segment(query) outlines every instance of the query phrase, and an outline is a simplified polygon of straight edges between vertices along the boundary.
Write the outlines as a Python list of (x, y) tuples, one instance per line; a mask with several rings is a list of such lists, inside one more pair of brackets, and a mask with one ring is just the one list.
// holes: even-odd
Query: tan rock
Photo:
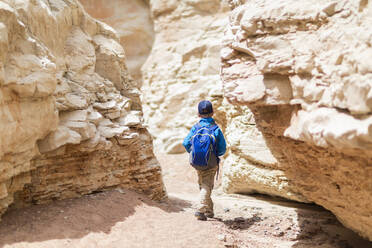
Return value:
[(51, 151), (52, 151), (64, 145), (69, 144), (79, 144), (82, 140), (82, 138), (80, 134), (64, 126), (59, 126), (57, 130), (48, 135), (46, 138), (39, 142), (39, 149), (41, 153), (45, 153)]
[(117, 32), (120, 39), (120, 44), (125, 48), (126, 64), (131, 75), (136, 80), (141, 81), (141, 67), (144, 63), (150, 53), (154, 39), (153, 23), (150, 16), (149, 6), (146, 1), (138, 0), (130, 0), (132, 1), (122, 0), (109, 1), (99, 0), (80, 0), (86, 11), (93, 17), (106, 23), (114, 28)]
[[(31, 203), (41, 203), (53, 200), (77, 196), (99, 190), (120, 186), (133, 189), (147, 194), (154, 198), (161, 198), (165, 195), (159, 166), (153, 154), (151, 137), (143, 126), (141, 118), (137, 118), (135, 128), (133, 123), (122, 123), (118, 120), (130, 113), (142, 116), (141, 106), (137, 86), (130, 78), (125, 63), (125, 55), (114, 30), (105, 24), (96, 21), (87, 15), (77, 1), (41, 1), (16, 1), (0, 0), (0, 191), (0, 215), (4, 212), (9, 205), (20, 206)], [(118, 142), (123, 136), (130, 137), (133, 143)]]
[(186, 151), (182, 146), (182, 142), (192, 125), (198, 120), (197, 111), (197, 103), (203, 99), (211, 100), (215, 106), (217, 122), (222, 126), (224, 122), (223, 113), (217, 111), (222, 102), (222, 86), (219, 75), (220, 65), (219, 51), (224, 29), (227, 24), (227, 3), (223, 1), (165, 1), (155, 0), (150, 2), (152, 14), (154, 20), (156, 37), (150, 56), (142, 68), (144, 82), (142, 88), (143, 92), (144, 116), (150, 132), (155, 137), (155, 144), (161, 150), (171, 153), (178, 153)]
[(142, 122), (143, 124), (142, 112), (138, 111), (130, 111), (126, 116), (119, 120), (120, 122), (121, 123), (126, 126), (132, 127), (140, 125)]
[(228, 193), (241, 193), (245, 194), (256, 193), (266, 194), (303, 202), (309, 201), (299, 193), (295, 185), (289, 180), (281, 169), (282, 165), (269, 149), (266, 139), (258, 129), (256, 125), (253, 113), (245, 106), (239, 106), (225, 108), (227, 124), (225, 131), (225, 135), (228, 142), (228, 152), (223, 164), (223, 169), (222, 186), (224, 191)]
[[(151, 1), (151, 8), (155, 23), (156, 37), (154, 47), (150, 56), (143, 68), (144, 82), (143, 88), (144, 94), (143, 100), (146, 120), (158, 148), (168, 153), (180, 153), (185, 152), (182, 142), (192, 125), (198, 120), (197, 113), (197, 105), (200, 100), (207, 98), (213, 102), (215, 110), (215, 118), (220, 126), (224, 130), (230, 148), (224, 166), (224, 175), (223, 186), (226, 192), (241, 193), (257, 192), (271, 194), (301, 201), (306, 201), (284, 177), (278, 167), (278, 163), (271, 153), (259, 131), (250, 123), (246, 123), (235, 114), (237, 110), (226, 101), (222, 102), (222, 89), (219, 76), (220, 66), (220, 53), (223, 58), (228, 59), (236, 55), (236, 51), (228, 46), (221, 50), (222, 35), (227, 24), (227, 6), (226, 2), (208, 1), (183, 1), (178, 4), (171, 1)], [(275, 101), (288, 102), (291, 96), (290, 83), (287, 77), (284, 84), (276, 84), (276, 78), (268, 76), (264, 78), (256, 68), (247, 62), (246, 64), (235, 64), (230, 68), (225, 68), (233, 73), (237, 70), (246, 72), (248, 76), (253, 71), (258, 76), (241, 78), (245, 83), (239, 84), (239, 96), (234, 95), (242, 101), (246, 98), (258, 100), (264, 97), (267, 91), (271, 93), (267, 101)], [(235, 41), (235, 47), (247, 52), (247, 45)], [(250, 168), (251, 179), (242, 175)], [(267, 171), (274, 175), (282, 175), (266, 177)], [(256, 53), (250, 50), (252, 57)], [(199, 15), (207, 10), (207, 14)], [(226, 88), (231, 87), (226, 84)], [(288, 94), (279, 94), (284, 92)]]
[[(372, 193), (370, 171), (368, 167), (371, 161), (371, 106), (370, 102), (371, 74), (371, 66), (369, 61), (371, 29), (370, 22), (371, 5), (366, 1), (321, 1), (309, 0), (300, 2), (292, 0), (274, 1), (230, 1), (235, 8), (230, 17), (230, 26), (224, 38), (223, 66), (221, 72), (223, 78), (226, 99), (237, 105), (248, 105), (254, 114), (255, 121), (273, 155), (280, 163), (279, 167), (288, 182), (309, 201), (313, 201), (333, 212), (343, 224), (372, 240), (372, 210), (369, 206)], [(252, 80), (259, 77), (263, 78), (263, 85), (261, 80)]]
[(251, 163), (251, 160), (244, 157), (245, 153), (232, 152), (224, 162), (223, 181), (223, 190), (228, 193), (250, 194), (255, 193), (268, 194), (266, 195), (278, 196), (297, 201), (307, 202), (306, 200), (302, 195), (298, 193), (293, 185), (282, 170), (273, 168), (274, 166), (261, 165), (256, 163)]

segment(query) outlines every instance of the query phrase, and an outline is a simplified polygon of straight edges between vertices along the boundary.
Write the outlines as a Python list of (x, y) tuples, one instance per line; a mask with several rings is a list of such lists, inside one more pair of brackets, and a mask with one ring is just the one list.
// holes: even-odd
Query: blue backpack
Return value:
[(216, 146), (217, 144), (215, 135), (214, 137), (214, 132), (219, 127), (215, 124), (208, 126), (202, 127), (199, 122), (196, 126), (196, 131), (194, 135), (191, 139), (191, 141), (190, 164), (195, 168), (199, 170), (206, 170), (214, 167), (218, 165), (218, 157), (216, 151)]

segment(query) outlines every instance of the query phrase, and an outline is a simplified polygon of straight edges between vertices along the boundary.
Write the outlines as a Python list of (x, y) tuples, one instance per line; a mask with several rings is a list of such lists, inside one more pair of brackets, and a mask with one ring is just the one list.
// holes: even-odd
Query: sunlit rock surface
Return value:
[(224, 112), (219, 110), (222, 103), (222, 85), (219, 74), (220, 68), (220, 58), (219, 53), (224, 30), (228, 22), (227, 18), (229, 9), (227, 3), (218, 0), (176, 1), (152, 0), (150, 4), (154, 22), (155, 40), (150, 56), (142, 68), (143, 76), (143, 99), (145, 119), (151, 133), (155, 138), (155, 143), (158, 149), (170, 153), (186, 152), (182, 146), (182, 141), (192, 126), (198, 120), (197, 105), (200, 100), (205, 99), (211, 100), (214, 105), (218, 124), (222, 127), (225, 120)]
[(278, 168), (279, 164), (268, 148), (261, 134), (256, 128), (252, 113), (245, 107), (246, 113), (252, 117), (242, 116), (243, 107), (235, 107), (223, 99), (222, 86), (220, 79), (220, 53), (223, 35), (228, 25), (228, 15), (229, 11), (228, 2), (209, 0), (207, 1), (182, 1), (178, 4), (173, 1), (151, 1), (152, 18), (154, 17), (156, 37), (153, 50), (143, 69), (143, 76), (144, 80), (143, 91), (144, 112), (149, 129), (155, 138), (155, 144), (158, 149), (169, 153), (180, 153), (185, 151), (182, 145), (182, 141), (193, 124), (198, 120), (197, 111), (197, 103), (203, 99), (208, 99), (213, 102), (215, 110), (214, 118), (225, 133), (228, 144), (228, 151), (223, 167), (223, 187), (226, 193), (252, 193), (257, 192), (284, 197), (300, 201), (307, 201), (290, 184), (282, 171)]
[(372, 65), (370, 61), (372, 31), (370, 27), (372, 9), (371, 2), (363, 0), (341, 1), (318, 1), (312, 0), (300, 1), (288, 0), (282, 1), (254, 0), (252, 1), (229, 1), (235, 8), (230, 17), (230, 26), (224, 37), (224, 48), (220, 51), (223, 62), (222, 75), (224, 83), (225, 96), (231, 103), (242, 106), (247, 104), (252, 111), (259, 130), (263, 133), (266, 143), (288, 179), (305, 198), (329, 209), (346, 225), (366, 237), (372, 240), (372, 209), (370, 205), (372, 194), (372, 169), (371, 165), (372, 125), (371, 109)]
[(112, 1), (102, 0), (79, 0), (82, 4), (87, 12), (93, 17), (108, 24), (116, 30), (120, 40), (120, 44), (124, 47), (126, 58), (126, 63), (131, 76), (136, 80), (140, 82), (141, 80), (141, 67), (145, 62), (151, 50), (154, 39), (153, 23), (150, 16), (150, 11), (149, 2), (142, 0), (116, 0)]
[(0, 213), (4, 212), (9, 205), (13, 203), (18, 206), (30, 203), (42, 203), (57, 199), (73, 197), (113, 187), (120, 186), (143, 192), (154, 198), (163, 198), (164, 190), (159, 166), (152, 152), (152, 139), (142, 124), (143, 120), (138, 90), (128, 76), (123, 49), (114, 30), (103, 23), (99, 23), (87, 15), (77, 1), (68, 1), (54, 0), (21, 1), (1, 0), (0, 5), (0, 188)]
[(275, 157), (270, 150), (260, 130), (257, 128), (254, 116), (247, 106), (238, 106), (232, 107), (226, 104), (226, 114), (227, 126), (225, 131), (225, 135), (229, 143), (229, 149), (223, 164), (223, 169), (222, 186), (224, 191), (228, 193), (241, 193), (246, 194), (259, 193), (282, 197), (293, 200), (304, 202), (309, 202), (298, 191), (295, 186), (286, 176), (281, 167), (283, 166)]

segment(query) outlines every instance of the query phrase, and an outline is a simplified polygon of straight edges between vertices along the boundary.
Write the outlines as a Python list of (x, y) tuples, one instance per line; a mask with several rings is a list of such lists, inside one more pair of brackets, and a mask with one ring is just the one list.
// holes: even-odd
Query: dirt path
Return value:
[(5, 214), (0, 225), (0, 247), (57, 247), (85, 247), (89, 248), (100, 247), (124, 248), (141, 247), (175, 247), (202, 247), (208, 248), (229, 247), (280, 248), (284, 247), (303, 248), (317, 247), (326, 248), (372, 248), (372, 243), (363, 240), (350, 231), (342, 227), (330, 213), (318, 207), (301, 204), (260, 196), (255, 197), (232, 195), (225, 195), (217, 190), (214, 195), (216, 218), (203, 222), (197, 221), (193, 215), (195, 203), (198, 191), (195, 172), (187, 166), (187, 155), (159, 155), (158, 158), (163, 168), (164, 178), (169, 196), (168, 200), (162, 203), (156, 203), (143, 196), (127, 190), (115, 190), (86, 196), (82, 198), (56, 202), (52, 204), (41, 206), (34, 206), (20, 210), (12, 210)]

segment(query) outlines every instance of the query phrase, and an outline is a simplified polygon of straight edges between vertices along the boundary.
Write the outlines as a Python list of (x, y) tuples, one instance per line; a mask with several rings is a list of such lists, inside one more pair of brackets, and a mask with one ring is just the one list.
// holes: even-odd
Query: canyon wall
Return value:
[(220, 59), (219, 52), (221, 47), (220, 42), (227, 22), (228, 6), (224, 1), (214, 0), (202, 0), (196, 1), (192, 0), (178, 1), (152, 0), (150, 2), (152, 16), (154, 21), (155, 41), (150, 56), (142, 68), (143, 76), (143, 99), (145, 119), (151, 133), (155, 139), (155, 144), (158, 149), (170, 153), (180, 153), (185, 152), (181, 142), (198, 119), (197, 105), (200, 100), (205, 99), (211, 100), (214, 105), (217, 123), (222, 127), (225, 120), (224, 112), (220, 110), (223, 98), (222, 91), (222, 85), (219, 74), (220, 66)]
[(114, 28), (119, 36), (120, 44), (124, 47), (126, 59), (126, 64), (131, 75), (135, 80), (141, 83), (141, 67), (145, 62), (151, 50), (154, 39), (153, 21), (151, 19), (149, 5), (146, 0), (117, 0), (113, 1), (97, 0), (79, 0), (84, 7), (84, 8), (92, 17), (104, 22)]
[(222, 185), (224, 192), (231, 193), (238, 193), (247, 194), (258, 193), (281, 197), (302, 202), (309, 202), (297, 189), (295, 185), (286, 176), (282, 169), (284, 161), (278, 160), (272, 153), (268, 146), (267, 142), (261, 132), (256, 125), (255, 117), (251, 110), (246, 106), (238, 106), (232, 107), (227, 104), (224, 107), (226, 115), (226, 124), (225, 135), (228, 142), (228, 151), (223, 162), (223, 167)]
[[(143, 68), (143, 99), (145, 118), (151, 133), (155, 138), (155, 145), (158, 150), (169, 153), (180, 153), (185, 152), (182, 142), (192, 126), (198, 121), (197, 105), (200, 100), (205, 99), (212, 101), (215, 112), (214, 118), (225, 133), (228, 144), (228, 151), (223, 164), (223, 189), (229, 193), (252, 193), (257, 192), (284, 197), (299, 201), (307, 201), (296, 189), (286, 177), (279, 167), (279, 163), (269, 150), (261, 133), (255, 126), (253, 115), (247, 107), (233, 106), (223, 99), (222, 84), (220, 77), (220, 52), (224, 32), (228, 25), (228, 15), (230, 10), (227, 2), (214, 0), (183, 1), (179, 2), (154, 0), (150, 2), (155, 29), (155, 42), (150, 55)], [(242, 111), (248, 114), (242, 115)]]
[[(231, 193), (263, 193), (306, 202), (314, 202), (332, 211), (344, 224), (372, 240), (372, 209), (369, 204), (372, 194), (372, 127), (372, 93), (370, 53), (372, 32), (369, 26), (372, 7), (368, 0), (316, 1), (279, 0), (275, 2), (267, 0), (192, 0), (178, 1), (172, 0), (124, 1), (81, 0), (88, 12), (93, 16), (113, 26), (117, 31), (87, 15), (78, 2), (70, 0), (44, 0), (26, 1), (0, 0), (0, 215), (12, 204), (18, 207), (31, 203), (44, 203), (52, 200), (73, 197), (118, 186), (133, 189), (159, 199), (165, 196), (160, 169), (152, 150), (152, 139), (143, 123), (139, 89), (142, 83), (140, 68), (142, 64), (144, 113), (148, 127), (154, 137), (157, 149), (170, 153), (185, 152), (181, 142), (197, 119), (197, 103), (204, 98), (214, 103), (216, 121), (224, 131), (229, 147), (223, 166), (223, 189)], [(154, 22), (155, 36), (150, 18), (150, 12)], [(234, 9), (229, 18), (229, 5)], [(136, 80), (130, 78), (126, 63), (131, 74)]]
[(285, 176), (305, 198), (327, 208), (335, 214), (343, 224), (364, 236), (372, 240), (372, 209), (370, 205), (372, 194), (372, 113), (372, 65), (370, 61), (372, 31), (370, 27), (371, 23), (372, 5), (368, 0), (336, 1), (324, 1), (310, 0), (302, 1), (288, 0), (284, 1), (252, 0), (250, 1), (229, 1), (235, 8), (230, 17), (230, 24), (223, 42), (224, 46), (221, 51), (222, 63), (222, 73), (225, 95), (229, 102), (242, 107), (248, 106), (253, 113), (258, 128)]
[(73, 197), (117, 186), (121, 186), (139, 191), (158, 199), (164, 197), (165, 193), (161, 177), (161, 171), (152, 151), (152, 139), (143, 125), (139, 91), (134, 82), (130, 79), (125, 63), (124, 51), (114, 30), (105, 24), (98, 22), (87, 15), (77, 1), (49, 0), (22, 1), (0, 0), (0, 156), (0, 215), (11, 205), (20, 206), (31, 203), (42, 203), (57, 199)]

